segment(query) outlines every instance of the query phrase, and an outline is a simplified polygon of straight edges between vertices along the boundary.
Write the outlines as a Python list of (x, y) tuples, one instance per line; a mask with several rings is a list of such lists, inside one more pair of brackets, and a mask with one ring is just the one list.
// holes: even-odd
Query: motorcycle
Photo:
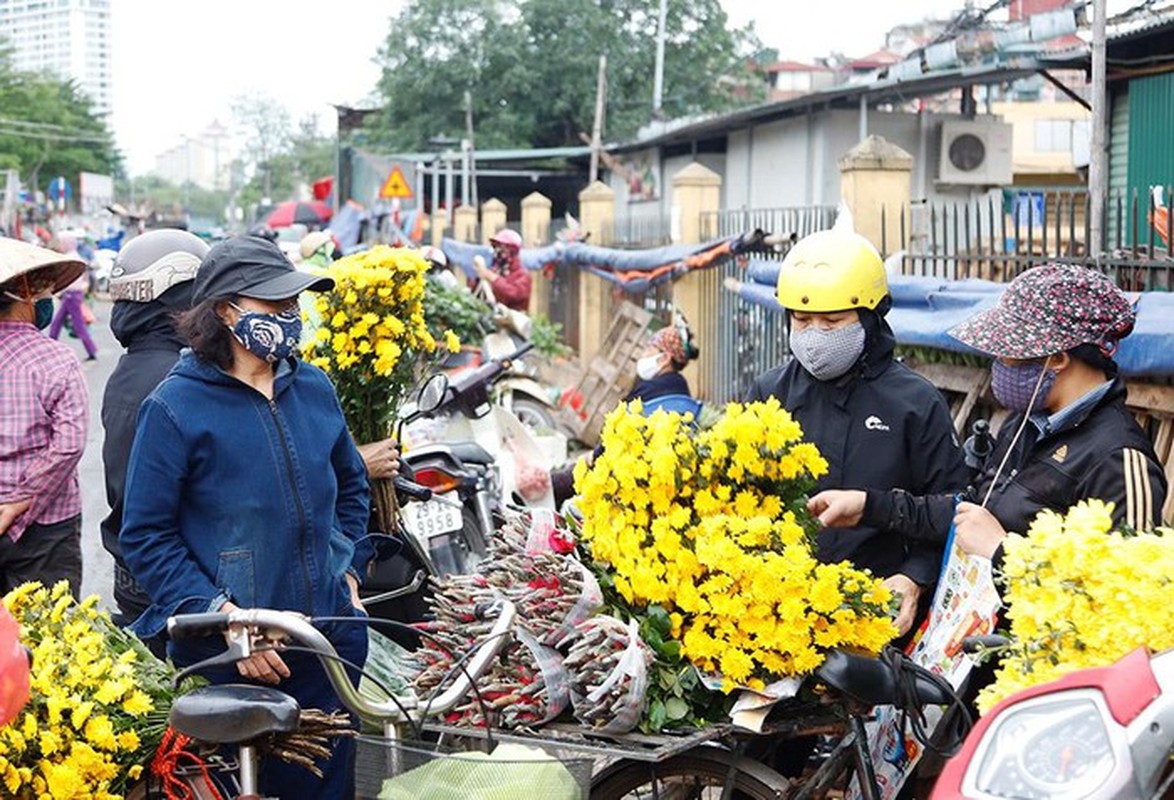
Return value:
[(959, 753), (947, 763), (934, 788), (931, 800), (1018, 798), (1025, 800), (1066, 800), (1134, 798), (1156, 800), (1174, 795), (1174, 649), (1154, 655), (1140, 647), (1109, 667), (1080, 670), (1058, 680), (1032, 687), (1006, 698), (977, 722)]

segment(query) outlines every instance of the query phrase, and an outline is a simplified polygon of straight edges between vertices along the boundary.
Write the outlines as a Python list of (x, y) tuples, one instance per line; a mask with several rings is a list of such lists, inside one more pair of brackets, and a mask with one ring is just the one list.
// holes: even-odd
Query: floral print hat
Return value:
[(1123, 292), (1102, 274), (1086, 268), (1065, 264), (1049, 264), (1027, 270), (1011, 282), (994, 307), (979, 313), (949, 331), (949, 335), (965, 344), (999, 358), (1034, 359), (1066, 351), (1081, 344), (1095, 344), (1107, 358), (1115, 353), (1118, 342), (1132, 331), (1136, 316), (1133, 306)]

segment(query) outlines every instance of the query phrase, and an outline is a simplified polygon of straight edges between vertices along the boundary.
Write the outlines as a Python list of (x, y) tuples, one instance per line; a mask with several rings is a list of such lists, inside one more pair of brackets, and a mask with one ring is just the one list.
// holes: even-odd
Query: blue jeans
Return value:
[[(336, 738), (332, 743), (332, 754), (328, 760), (317, 762), (324, 775), (320, 780), (303, 767), (271, 757), (261, 759), (259, 773), (259, 788), (262, 795), (289, 800), (300, 798), (313, 798), (317, 800), (350, 800), (354, 795), (354, 760), (355, 744), (352, 738)], [(346, 710), (339, 700), (316, 656), (299, 651), (281, 654), (292, 675), (274, 687), (294, 697), (303, 709), (319, 709), (326, 712)], [(349, 623), (329, 623), (319, 626), (343, 658), (361, 667), (365, 663), (368, 645), (366, 624), (362, 622)], [(204, 648), (198, 653), (185, 642), (178, 644), (172, 640), (168, 648), (176, 665), (188, 665), (225, 647), (219, 646), (210, 651)], [(232, 667), (201, 672), (214, 684), (235, 683), (260, 683), (247, 680)], [(359, 678), (357, 671), (347, 669), (353, 684), (357, 686)]]

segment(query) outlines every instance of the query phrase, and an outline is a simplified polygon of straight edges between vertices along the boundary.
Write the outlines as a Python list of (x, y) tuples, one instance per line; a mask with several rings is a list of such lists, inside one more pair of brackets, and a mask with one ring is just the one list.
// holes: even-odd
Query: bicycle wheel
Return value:
[(701, 747), (656, 763), (624, 760), (610, 766), (593, 779), (590, 800), (644, 800), (649, 797), (664, 800), (719, 800), (731, 768), (734, 772), (733, 797), (737, 800), (780, 800), (788, 795), (790, 783), (787, 779), (759, 762), (714, 747)]

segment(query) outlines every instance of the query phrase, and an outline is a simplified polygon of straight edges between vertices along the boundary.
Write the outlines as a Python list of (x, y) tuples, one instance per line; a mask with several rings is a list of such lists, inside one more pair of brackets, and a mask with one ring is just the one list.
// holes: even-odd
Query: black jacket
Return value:
[[(1166, 477), (1149, 440), (1125, 406), (1126, 391), (1125, 382), (1118, 377), (1098, 403), (1064, 423), (1062, 428), (1039, 437), (1036, 425), (1029, 421), (986, 506), (1007, 531), (1024, 533), (1040, 510), (1048, 509), (1063, 512), (1082, 499), (1095, 498), (1114, 502), (1113, 522), (1141, 530), (1160, 524), (1167, 490)], [(944, 542), (953, 519), (955, 501), (952, 495), (917, 497), (905, 493), (869, 491), (861, 524), (888, 525), (914, 540)], [(964, 496), (974, 503), (982, 502), (1023, 418), (1019, 414), (1004, 421), (995, 444), (971, 490)], [(1001, 547), (994, 560), (1000, 559)]]
[[(795, 360), (759, 376), (746, 398), (749, 402), (776, 396), (801, 425), (806, 440), (815, 444), (829, 464), (829, 472), (818, 482), (817, 489), (848, 488), (901, 489), (920, 494), (961, 490), (967, 483), (967, 471), (947, 406), (940, 392), (928, 381), (893, 359), (894, 336), (883, 319), (870, 312), (861, 312), (867, 333), (865, 354), (855, 368), (837, 381), (826, 382), (815, 379)], [(882, 578), (902, 573), (924, 587), (935, 582), (940, 570), (943, 545), (936, 542), (910, 542), (881, 525), (862, 525), (853, 529), (824, 528), (818, 536), (818, 557), (827, 563), (846, 559)]]
[(691, 395), (687, 381), (681, 373), (674, 370), (670, 370), (647, 380), (639, 380), (622, 402), (630, 402), (635, 400), (648, 401), (664, 396), (675, 395)]
[(190, 305), (191, 285), (189, 281), (171, 288), (155, 301), (148, 303), (117, 302), (112, 310), (111, 327), (114, 335), (128, 351), (120, 358), (106, 385), (101, 410), (101, 418), (104, 430), (103, 457), (107, 501), (112, 511), (100, 524), (103, 546), (115, 557), (117, 566), (124, 568), (118, 538), (122, 522), (123, 498), (128, 458), (135, 435), (139, 406), (175, 365), (184, 343), (176, 331), (172, 313)]

